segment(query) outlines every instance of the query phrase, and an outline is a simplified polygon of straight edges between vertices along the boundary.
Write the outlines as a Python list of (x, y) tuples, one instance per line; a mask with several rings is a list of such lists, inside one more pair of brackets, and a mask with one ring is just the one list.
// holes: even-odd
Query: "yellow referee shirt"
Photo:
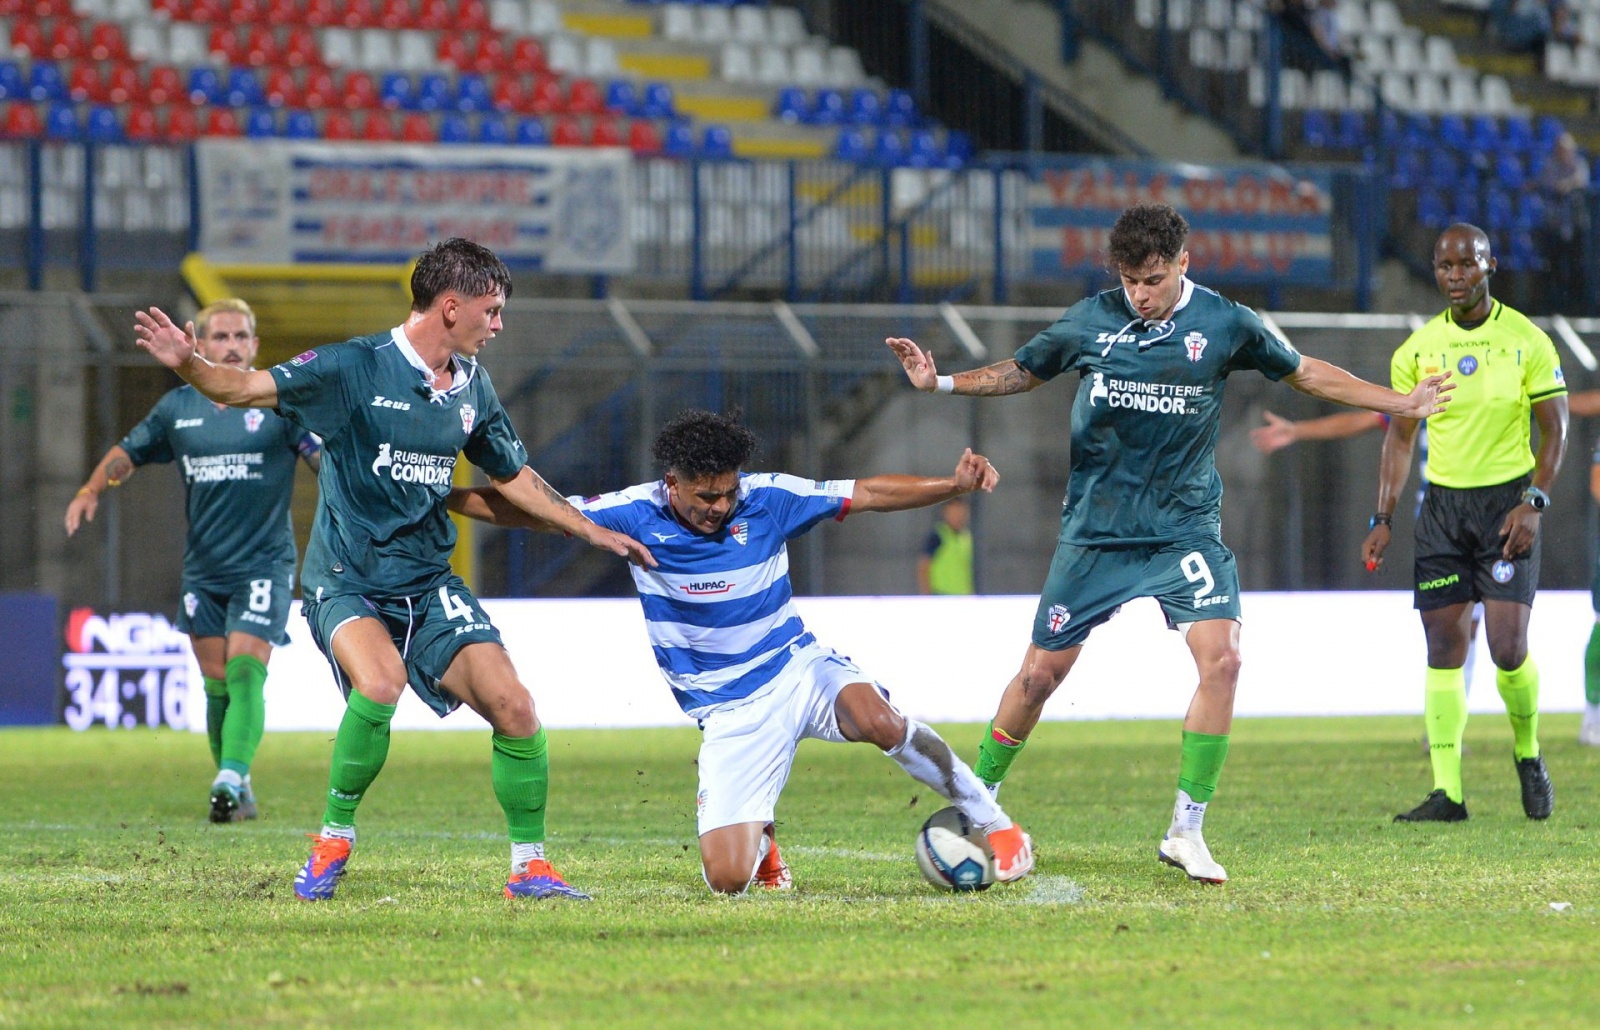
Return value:
[(1536, 467), (1531, 445), (1531, 404), (1567, 393), (1556, 350), (1549, 337), (1518, 312), (1494, 300), (1488, 319), (1474, 330), (1459, 327), (1448, 308), (1410, 336), (1391, 358), (1392, 389), (1408, 394), (1422, 378), (1449, 370), (1454, 387), (1447, 410), (1427, 419), (1427, 457), (1425, 475), (1428, 482), (1450, 488), (1472, 488), (1496, 485), (1517, 479)]

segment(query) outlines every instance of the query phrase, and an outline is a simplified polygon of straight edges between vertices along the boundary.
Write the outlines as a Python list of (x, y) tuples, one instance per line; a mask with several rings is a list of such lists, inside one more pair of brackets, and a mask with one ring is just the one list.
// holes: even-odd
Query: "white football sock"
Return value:
[(354, 826), (347, 826), (336, 824), (324, 824), (321, 831), (321, 837), (342, 838), (354, 842), (356, 838), (356, 831)]
[(213, 786), (224, 784), (231, 786), (237, 789), (241, 788), (243, 783), (241, 776), (237, 771), (226, 769), (222, 769), (217, 772), (213, 782)]
[(534, 860), (542, 860), (545, 856), (543, 842), (524, 843), (520, 842), (511, 842), (511, 869), (514, 874), (525, 871), (529, 863)]
[(1193, 801), (1186, 791), (1178, 789), (1171, 825), (1167, 834), (1200, 835), (1207, 803)]
[(1013, 824), (1000, 808), (987, 787), (931, 727), (908, 718), (906, 736), (898, 746), (885, 753), (915, 779), (949, 801), (986, 833), (1008, 828)]

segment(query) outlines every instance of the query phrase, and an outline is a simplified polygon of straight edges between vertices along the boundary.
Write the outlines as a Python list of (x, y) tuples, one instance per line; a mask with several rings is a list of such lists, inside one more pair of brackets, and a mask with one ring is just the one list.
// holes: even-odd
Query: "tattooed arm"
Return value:
[(65, 516), (65, 528), (69, 537), (75, 534), (83, 522), (92, 522), (97, 511), (99, 495), (109, 488), (119, 486), (133, 474), (136, 468), (127, 452), (119, 445), (114, 445), (105, 455), (85, 483), (78, 491), (70, 503)]
[[(951, 377), (953, 389), (947, 392), (968, 396), (1003, 396), (1030, 391), (1043, 383), (1011, 358), (985, 367), (955, 374)], [(885, 341), (900, 361), (912, 385), (924, 392), (937, 392), (939, 378), (931, 352), (924, 352), (911, 339), (891, 338)]]
[(604, 528), (589, 520), (527, 465), (509, 479), (490, 478), (500, 496), (537, 522), (585, 541), (591, 545), (629, 559), (636, 564), (653, 567), (657, 564), (647, 548), (631, 538)]

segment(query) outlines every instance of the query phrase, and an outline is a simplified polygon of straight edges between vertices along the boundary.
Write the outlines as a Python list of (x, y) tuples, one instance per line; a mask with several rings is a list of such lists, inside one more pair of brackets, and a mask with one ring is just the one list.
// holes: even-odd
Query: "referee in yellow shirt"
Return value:
[[(1455, 388), (1451, 404), (1428, 421), (1427, 491), (1415, 527), (1415, 607), (1420, 611), (1428, 648), (1424, 709), (1435, 788), (1419, 806), (1395, 817), (1403, 822), (1465, 821), (1460, 747), (1467, 714), (1463, 665), (1470, 643), (1468, 628), (1474, 603), (1483, 601), (1489, 650), (1514, 736), (1514, 756), (1526, 816), (1544, 820), (1552, 810), (1553, 791), (1537, 740), (1538, 671), (1528, 653), (1527, 628), (1539, 576), (1541, 519), (1565, 449), (1568, 417), (1567, 393), (1557, 353), (1549, 337), (1520, 313), (1491, 298), (1489, 285), (1496, 266), (1486, 234), (1475, 226), (1456, 223), (1440, 234), (1433, 251), (1436, 282), (1450, 307), (1411, 335), (1391, 359), (1392, 386), (1403, 393), (1427, 375), (1450, 372)], [(1370, 569), (1380, 565), (1391, 538), (1392, 515), (1408, 476), (1418, 422), (1394, 416), (1387, 428), (1381, 454), (1377, 509), (1362, 551)], [(1540, 429), (1537, 455), (1531, 450), (1530, 410)]]

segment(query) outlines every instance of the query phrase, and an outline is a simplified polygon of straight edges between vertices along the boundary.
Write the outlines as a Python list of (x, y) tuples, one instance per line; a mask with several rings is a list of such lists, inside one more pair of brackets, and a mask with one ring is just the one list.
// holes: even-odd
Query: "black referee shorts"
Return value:
[(1502, 558), (1504, 539), (1499, 533), (1507, 514), (1518, 505), (1531, 477), (1524, 476), (1514, 481), (1490, 487), (1458, 489), (1429, 485), (1415, 526), (1415, 576), (1414, 607), (1419, 610), (1431, 610), (1456, 604), (1484, 600), (1505, 600), (1531, 605), (1538, 586), (1542, 534), (1536, 538), (1529, 555), (1509, 561)]

